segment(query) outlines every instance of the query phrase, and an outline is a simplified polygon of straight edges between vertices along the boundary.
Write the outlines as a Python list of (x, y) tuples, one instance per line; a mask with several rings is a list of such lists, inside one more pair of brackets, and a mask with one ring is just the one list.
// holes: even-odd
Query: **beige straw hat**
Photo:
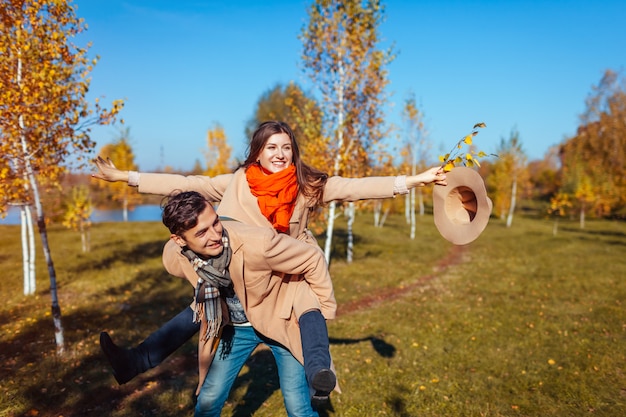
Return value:
[(465, 167), (456, 167), (446, 173), (447, 186), (435, 185), (433, 193), (433, 200), (434, 222), (441, 235), (447, 240), (456, 245), (465, 245), (475, 240), (480, 235), (487, 225), (492, 209), (492, 203), (487, 194), (483, 179), (475, 170)]

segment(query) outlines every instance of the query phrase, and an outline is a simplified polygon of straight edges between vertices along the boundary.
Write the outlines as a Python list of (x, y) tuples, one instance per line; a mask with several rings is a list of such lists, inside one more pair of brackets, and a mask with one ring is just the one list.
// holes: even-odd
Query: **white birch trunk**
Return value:
[(336, 201), (331, 201), (328, 207), (328, 220), (325, 244), (324, 249), (325, 258), (328, 265), (330, 265), (330, 259), (332, 239), (332, 234), (334, 229), (334, 225), (336, 206)]
[(422, 188), (418, 188), (417, 191), (418, 200), (419, 210), (420, 217), (424, 216), (425, 212), (425, 210), (423, 192)]
[(390, 209), (388, 206), (387, 210), (386, 208), (382, 217), (381, 222), (379, 227), (383, 227), (387, 217), (388, 217), (389, 211), (390, 213)]
[(126, 222), (128, 221), (128, 201), (126, 197), (124, 197), (123, 204), (123, 221)]
[[(337, 120), (337, 153), (335, 156), (333, 171), (333, 175), (338, 175), (340, 167), (341, 157), (341, 152), (343, 145), (343, 122), (344, 118), (343, 99), (344, 77), (344, 69), (340, 59), (338, 73), (339, 71), (339, 80), (337, 84), (338, 109)], [(329, 205), (328, 213), (328, 221), (325, 246), (325, 258), (329, 266), (330, 264), (330, 259), (334, 226), (335, 213), (336, 207), (336, 202), (332, 201)]]
[(36, 271), (35, 266), (36, 256), (35, 235), (33, 222), (32, 213), (30, 205), (25, 207), (26, 217), (27, 232), (28, 244), (29, 255), (28, 262), (28, 274), (30, 285), (34, 294), (36, 287)]
[[(44, 215), (39, 193), (37, 181), (30, 161), (28, 145), (24, 134), (21, 134), (20, 140), (22, 153), (24, 157), (24, 175), (32, 192), (34, 202), (37, 216), (37, 222), (45, 258), (48, 269), (50, 280), (51, 310), (53, 319), (55, 339), (58, 354), (64, 353), (64, 337), (61, 319), (61, 311), (58, 301), (56, 277), (56, 272), (52, 260), (48, 240)], [(17, 84), (21, 84), (22, 61), (20, 57), (17, 63)], [(18, 119), (20, 131), (24, 133), (25, 127), (24, 120), (21, 114)]]
[(410, 224), (410, 239), (415, 239), (416, 229), (415, 205), (415, 188), (414, 188), (410, 190)]
[(347, 250), (346, 259), (347, 263), (351, 263), (353, 260), (353, 226), (355, 218), (355, 206), (354, 202), (350, 202), (348, 205), (347, 236)]
[(585, 227), (585, 210), (584, 206), (581, 206), (579, 217), (580, 225), (580, 229), (584, 229)]
[(405, 217), (406, 223), (410, 225), (411, 223), (411, 218), (410, 213), (411, 209), (410, 205), (411, 197), (410, 193), (409, 193), (405, 195)]
[(28, 227), (26, 218), (27, 216), (26, 206), (20, 206), (21, 230), (22, 255), (23, 261), (23, 275), (24, 295), (30, 295), (34, 294), (36, 289), (32, 284), (30, 273), (30, 252), (28, 236)]
[(375, 227), (379, 227), (381, 219), (382, 206), (382, 202), (379, 200), (374, 200), (373, 205), (374, 203), (374, 209), (373, 207), (374, 215), (374, 225)]
[(507, 218), (506, 225), (507, 228), (511, 227), (512, 222), (513, 218), (513, 214), (515, 209), (516, 201), (516, 195), (517, 181), (515, 178), (513, 181), (511, 195), (511, 202)]

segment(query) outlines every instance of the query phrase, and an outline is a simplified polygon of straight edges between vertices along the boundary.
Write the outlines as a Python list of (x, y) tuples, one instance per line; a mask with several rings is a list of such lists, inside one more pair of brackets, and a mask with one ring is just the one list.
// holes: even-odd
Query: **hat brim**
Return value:
[[(433, 193), (433, 208), (435, 225), (443, 238), (456, 245), (466, 245), (478, 238), (485, 228), (489, 220), (492, 209), (492, 203), (487, 194), (483, 179), (475, 170), (465, 167), (456, 167), (446, 173), (447, 186), (435, 185)], [(471, 210), (459, 209), (461, 199), (469, 195), (475, 198), (475, 207), (473, 199)]]

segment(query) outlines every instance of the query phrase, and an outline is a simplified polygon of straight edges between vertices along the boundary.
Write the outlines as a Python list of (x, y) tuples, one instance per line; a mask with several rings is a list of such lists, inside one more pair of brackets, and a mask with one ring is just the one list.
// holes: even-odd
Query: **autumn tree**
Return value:
[[(374, 222), (374, 227), (383, 227), (388, 216), (393, 210), (396, 199), (375, 199), (370, 202), (373, 204)], [(372, 168), (372, 175), (377, 176), (395, 176), (398, 170), (394, 163), (393, 155), (382, 150), (378, 158), (379, 162)]]
[(592, 91), (586, 101), (586, 110), (580, 117), (581, 123), (575, 136), (562, 143), (560, 148), (563, 182), (563, 191), (575, 196), (580, 213), (581, 225), (584, 225), (584, 216), (587, 211), (597, 216), (625, 215), (626, 202), (626, 86), (624, 76), (608, 69), (597, 86), (592, 86)]
[(328, 161), (325, 157), (327, 153), (322, 144), (321, 133), (321, 124), (322, 116), (318, 103), (312, 95), (304, 91), (298, 84), (292, 82), (286, 85), (278, 84), (264, 93), (257, 102), (254, 114), (249, 121), (246, 127), (246, 137), (250, 140), (255, 129), (263, 122), (269, 120), (278, 120), (287, 123), (294, 133), (299, 145), (301, 153), (307, 164), (325, 170), (328, 166)]
[(212, 177), (222, 174), (228, 173), (232, 170), (230, 158), (231, 157), (232, 149), (228, 144), (226, 135), (222, 126), (216, 123), (213, 128), (207, 131), (207, 149), (205, 152), (207, 167), (203, 174)]
[(551, 197), (555, 195), (561, 187), (561, 173), (559, 156), (557, 147), (551, 147), (541, 160), (536, 160), (529, 162), (528, 166), (529, 182), (529, 187), (526, 194), (532, 199), (544, 201), (548, 201)]
[[(119, 169), (123, 171), (137, 171), (138, 168), (134, 161), (135, 157), (130, 142), (130, 129), (127, 127), (119, 130), (118, 136), (115, 142), (103, 146), (98, 155), (104, 159), (110, 159), (115, 165)], [(110, 198), (114, 201), (121, 203), (123, 212), (123, 221), (128, 221), (128, 210), (132, 208), (142, 200), (134, 188), (129, 186), (124, 182), (115, 182), (97, 181), (98, 187), (106, 189), (111, 193)]]
[(50, 280), (50, 289), (56, 346), (59, 353), (64, 352), (64, 341), (60, 307), (58, 301), (55, 270), (47, 235), (46, 223), (39, 190), (40, 183), (57, 184), (65, 166), (71, 162), (70, 156), (79, 163), (95, 144), (90, 138), (90, 126), (111, 123), (122, 106), (122, 101), (114, 101), (109, 111), (97, 102), (93, 106), (85, 99), (90, 83), (89, 73), (97, 60), (87, 58), (87, 48), (74, 45), (71, 40), (84, 30), (83, 22), (75, 16), (75, 7), (63, 0), (0, 0), (0, 134), (2, 138), (0, 145), (0, 169), (4, 171), (0, 210), (4, 211), (9, 203), (16, 203), (24, 207), (34, 205), (38, 227)]
[(526, 156), (523, 150), (519, 132), (515, 129), (513, 129), (508, 139), (502, 138), (496, 152), (498, 156), (493, 165), (493, 169), (491, 174), (487, 179), (488, 183), (494, 191), (494, 210), (502, 219), (506, 219), (506, 226), (511, 227), (518, 196), (518, 188), (522, 189), (528, 180), (528, 173), (526, 167)]
[(558, 232), (558, 227), (559, 219), (567, 215), (568, 211), (572, 206), (572, 203), (569, 195), (565, 193), (559, 192), (550, 199), (550, 203), (548, 209), (548, 215), (554, 218), (553, 231), (553, 236), (556, 236)]
[(191, 170), (187, 172), (187, 175), (202, 175), (205, 171), (199, 159), (196, 159), (193, 166)]
[[(416, 175), (418, 171), (425, 167), (427, 153), (429, 149), (429, 144), (427, 140), (428, 133), (425, 127), (424, 120), (424, 114), (418, 109), (414, 94), (410, 94), (405, 103), (402, 115), (406, 127), (405, 134), (405, 145), (407, 161), (411, 175)], [(418, 187), (417, 192), (414, 187), (407, 196), (407, 211), (410, 228), (410, 238), (415, 239), (416, 220), (415, 218), (416, 204), (416, 193), (418, 198), (420, 216), (424, 215), (424, 204), (422, 187)]]
[[(386, 66), (393, 58), (391, 51), (379, 49), (379, 27), (383, 20), (384, 9), (379, 0), (358, 1), (314, 0), (308, 11), (309, 22), (303, 27), (300, 37), (303, 43), (302, 61), (304, 70), (321, 96), (320, 104), (323, 110), (319, 145), (328, 156), (331, 175), (355, 176), (367, 175), (371, 166), (368, 153), (385, 134), (382, 108), (386, 98), (384, 90), (388, 82)], [(328, 209), (325, 255), (329, 261), (335, 217), (336, 203), (331, 202)], [(352, 233), (351, 227), (352, 221), (348, 219), (348, 236)], [(348, 247), (348, 256), (352, 251)]]
[(83, 186), (72, 187), (72, 195), (67, 205), (63, 220), (63, 225), (68, 228), (80, 233), (83, 252), (90, 252), (90, 233), (91, 223), (90, 219), (93, 209), (88, 186)]

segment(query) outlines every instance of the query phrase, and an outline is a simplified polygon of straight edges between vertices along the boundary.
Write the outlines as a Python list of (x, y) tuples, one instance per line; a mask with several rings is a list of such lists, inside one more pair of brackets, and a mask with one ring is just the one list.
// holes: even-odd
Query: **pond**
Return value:
[[(161, 209), (159, 205), (140, 205), (131, 210), (128, 211), (128, 221), (134, 222), (149, 221), (161, 221)], [(101, 210), (94, 209), (90, 220), (95, 223), (106, 222), (123, 222), (123, 212), (121, 209)], [(20, 225), (20, 208), (10, 207), (6, 217), (0, 220), (0, 225)]]

